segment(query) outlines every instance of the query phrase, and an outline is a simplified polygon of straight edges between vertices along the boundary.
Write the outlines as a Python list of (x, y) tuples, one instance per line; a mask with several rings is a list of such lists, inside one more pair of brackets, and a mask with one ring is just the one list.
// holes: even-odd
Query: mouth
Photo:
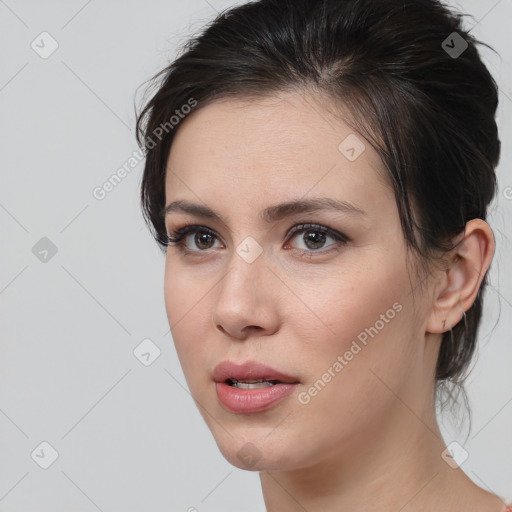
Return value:
[(268, 366), (252, 361), (248, 361), (242, 364), (237, 364), (230, 361), (223, 361), (214, 368), (213, 379), (216, 385), (217, 396), (222, 406), (231, 413), (242, 414), (259, 413), (271, 409), (296, 391), (296, 385), (300, 383), (298, 379), (285, 374)]
[(274, 386), (280, 384), (295, 384), (300, 383), (299, 379), (285, 374), (271, 367), (255, 361), (247, 361), (241, 364), (238, 364), (231, 361), (223, 361), (216, 366), (213, 371), (213, 380), (218, 383), (223, 382), (233, 387), (241, 389), (250, 389)]

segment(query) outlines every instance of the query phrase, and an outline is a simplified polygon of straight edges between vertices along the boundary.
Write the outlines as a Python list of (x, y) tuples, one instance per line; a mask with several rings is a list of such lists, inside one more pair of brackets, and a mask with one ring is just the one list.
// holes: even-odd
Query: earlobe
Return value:
[(465, 312), (471, 307), (475, 300), (484, 278), (491, 264), (495, 249), (495, 242), (492, 230), (488, 224), (481, 219), (473, 219), (467, 223), (464, 233), (453, 250), (453, 256), (450, 263), (443, 273), (434, 293), (432, 309), (426, 327), (426, 331), (432, 333), (442, 333), (448, 331), (454, 326), (465, 316)]

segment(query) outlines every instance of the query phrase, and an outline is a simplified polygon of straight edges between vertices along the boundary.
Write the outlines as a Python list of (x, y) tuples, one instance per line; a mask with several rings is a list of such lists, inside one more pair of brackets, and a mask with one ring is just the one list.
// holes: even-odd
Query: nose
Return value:
[(230, 267), (218, 286), (218, 294), (214, 303), (212, 314), (213, 327), (233, 339), (244, 340), (250, 336), (260, 336), (271, 335), (278, 329), (279, 321), (279, 281), (269, 267), (268, 269), (264, 251), (252, 262), (247, 261), (237, 253), (234, 252), (230, 262)]

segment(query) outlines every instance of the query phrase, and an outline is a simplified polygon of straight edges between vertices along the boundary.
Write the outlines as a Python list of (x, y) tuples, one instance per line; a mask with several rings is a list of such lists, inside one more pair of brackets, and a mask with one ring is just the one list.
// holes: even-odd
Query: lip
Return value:
[(299, 383), (298, 379), (278, 371), (271, 367), (255, 361), (249, 361), (239, 364), (229, 361), (223, 361), (216, 366), (213, 371), (213, 380), (218, 383), (223, 382), (231, 378), (239, 380), (263, 379), (264, 380), (277, 380), (283, 383)]
[[(258, 413), (269, 409), (294, 392), (299, 381), (295, 378), (274, 369), (261, 363), (250, 361), (241, 364), (237, 364), (230, 361), (223, 361), (216, 366), (213, 372), (213, 379), (215, 383), (217, 396), (223, 407), (230, 412), (239, 414)], [(277, 380), (281, 382), (269, 387), (250, 389), (240, 389), (227, 384), (226, 380), (231, 378), (241, 380), (261, 379), (266, 380)]]

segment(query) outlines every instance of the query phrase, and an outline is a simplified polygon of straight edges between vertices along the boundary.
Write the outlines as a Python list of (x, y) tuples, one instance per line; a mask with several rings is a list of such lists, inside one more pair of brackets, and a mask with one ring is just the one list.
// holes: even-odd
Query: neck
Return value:
[(497, 512), (501, 511), (501, 502), (496, 498), (489, 507), (491, 495), (478, 487), (459, 469), (452, 469), (440, 455), (446, 448), (436, 420), (433, 404), (428, 404), (423, 411), (413, 411), (400, 402), (386, 421), (359, 435), (357, 439), (350, 439), (343, 446), (312, 466), (286, 471), (261, 471), (260, 478), (267, 512), (286, 512), (323, 510), (340, 512), (357, 510), (369, 512), (403, 511), (421, 510), (426, 512), (459, 511), (474, 509), (475, 502), (482, 504), (482, 510)]

